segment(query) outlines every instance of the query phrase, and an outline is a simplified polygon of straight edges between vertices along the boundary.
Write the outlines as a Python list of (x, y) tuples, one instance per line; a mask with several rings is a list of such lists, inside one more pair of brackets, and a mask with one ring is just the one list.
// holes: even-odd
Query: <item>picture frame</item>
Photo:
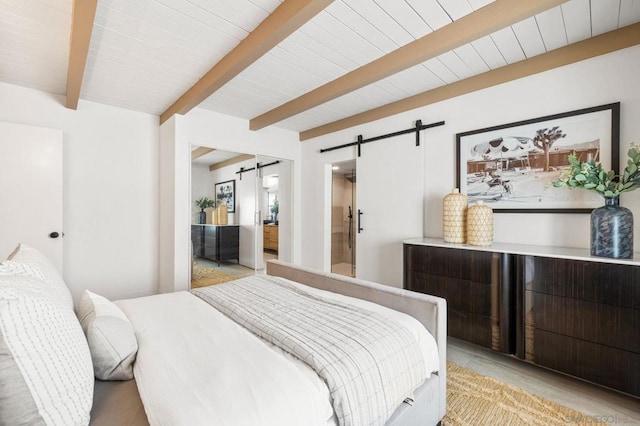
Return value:
[(456, 184), (461, 193), (467, 194), (469, 204), (482, 200), (497, 213), (589, 213), (595, 208), (603, 205), (603, 197), (594, 192), (566, 187), (553, 187), (552, 183), (560, 178), (562, 171), (569, 167), (568, 156), (575, 153), (581, 161), (591, 158), (602, 164), (604, 169), (619, 172), (619, 147), (620, 103), (618, 102), (520, 121), (456, 134)]
[(229, 213), (235, 213), (235, 180), (228, 180), (230, 181), (219, 182), (214, 185), (215, 189), (215, 195), (216, 207), (218, 207), (221, 203), (225, 203), (227, 207)]

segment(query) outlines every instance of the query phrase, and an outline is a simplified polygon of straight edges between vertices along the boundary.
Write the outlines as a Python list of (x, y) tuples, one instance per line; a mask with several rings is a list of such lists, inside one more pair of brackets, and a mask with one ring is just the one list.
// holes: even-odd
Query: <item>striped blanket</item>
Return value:
[(340, 425), (346, 426), (367, 425), (384, 425), (395, 409), (426, 379), (425, 365), (414, 337), (400, 325), (374, 312), (309, 293), (280, 278), (268, 276), (253, 276), (219, 285), (191, 290), (194, 294), (258, 336), (292, 354), (306, 363), (318, 373), (326, 382), (333, 400), (333, 406)]

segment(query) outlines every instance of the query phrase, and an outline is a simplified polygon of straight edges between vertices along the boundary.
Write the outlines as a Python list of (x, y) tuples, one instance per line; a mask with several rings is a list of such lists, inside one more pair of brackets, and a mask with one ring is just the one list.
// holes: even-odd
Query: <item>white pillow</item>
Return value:
[(33, 277), (4, 275), (0, 277), (0, 424), (41, 424), (88, 425), (90, 418), (94, 381), (90, 353), (80, 326), (72, 311), (51, 299)]
[(88, 342), (93, 363), (95, 376), (99, 379), (106, 380), (127, 380), (133, 378), (133, 364), (136, 357), (138, 346), (132, 325), (120, 308), (105, 298), (89, 291), (85, 290), (80, 300), (77, 314)]
[(0, 274), (7, 275), (29, 275), (40, 279), (50, 287), (52, 297), (64, 304), (73, 311), (73, 299), (62, 277), (55, 267), (44, 254), (37, 250), (24, 244), (19, 244), (7, 261), (0, 263)]

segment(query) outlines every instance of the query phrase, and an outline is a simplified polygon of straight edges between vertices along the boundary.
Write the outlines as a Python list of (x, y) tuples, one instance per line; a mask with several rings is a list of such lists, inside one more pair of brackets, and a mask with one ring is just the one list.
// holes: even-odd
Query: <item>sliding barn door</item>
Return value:
[(63, 257), (62, 231), (63, 227), (63, 132), (59, 130), (7, 123), (0, 123), (0, 210), (0, 260), (4, 260), (19, 243), (24, 243), (37, 249), (44, 253), (62, 273)]
[(356, 223), (356, 277), (374, 281), (397, 287), (402, 287), (403, 249), (402, 240), (423, 236), (423, 199), (424, 195), (423, 158), (423, 148), (415, 146), (415, 134), (408, 134), (380, 141), (372, 142), (361, 146), (361, 156), (357, 158), (356, 174), (357, 178), (356, 183), (357, 210), (355, 215)]

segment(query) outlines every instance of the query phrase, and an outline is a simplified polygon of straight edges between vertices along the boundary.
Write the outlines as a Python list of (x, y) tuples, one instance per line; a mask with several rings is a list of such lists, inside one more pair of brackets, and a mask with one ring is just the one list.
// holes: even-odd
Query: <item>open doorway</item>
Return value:
[(279, 201), (278, 197), (279, 193), (279, 176), (276, 172), (269, 174), (265, 174), (262, 179), (263, 184), (261, 189), (262, 195), (262, 203), (265, 214), (263, 218), (263, 258), (265, 262), (269, 260), (278, 258), (279, 244)]
[[(191, 266), (191, 289), (216, 284), (261, 272), (265, 269), (265, 261), (273, 258), (291, 262), (293, 243), (293, 161), (285, 159), (233, 152), (213, 148), (192, 146), (191, 165)], [(202, 199), (211, 201), (206, 206), (201, 203)]]
[(292, 234), (293, 228), (292, 215), (293, 163), (289, 160), (258, 155), (257, 160), (258, 171), (256, 184), (258, 222), (257, 223), (256, 242), (258, 265), (257, 270), (265, 269), (267, 260), (276, 259), (291, 262), (292, 246)]
[(331, 238), (331, 271), (338, 274), (355, 277), (356, 267), (355, 259), (356, 249), (355, 227), (356, 211), (356, 162), (351, 161), (332, 164), (332, 195)]
[(236, 171), (243, 167), (246, 169), (255, 168), (255, 156), (205, 147), (192, 146), (191, 173), (191, 273), (191, 288), (198, 288), (234, 280), (255, 273), (254, 234), (255, 187), (251, 177), (241, 180)]

